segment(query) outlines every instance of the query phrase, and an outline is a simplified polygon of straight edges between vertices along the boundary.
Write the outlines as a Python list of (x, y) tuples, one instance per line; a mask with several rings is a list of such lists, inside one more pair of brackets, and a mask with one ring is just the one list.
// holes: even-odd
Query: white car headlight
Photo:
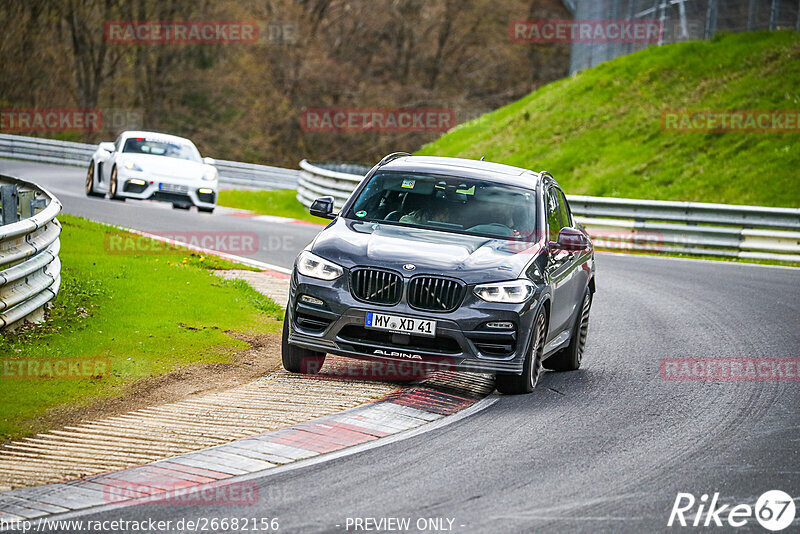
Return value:
[(212, 181), (217, 179), (218, 177), (218, 172), (216, 168), (212, 167), (207, 170), (206, 170), (202, 176), (202, 180), (207, 181)]
[(319, 257), (308, 251), (303, 251), (299, 256), (297, 262), (297, 271), (303, 275), (324, 280), (334, 280), (343, 274), (343, 268), (334, 263)]
[(131, 160), (126, 160), (124, 163), (124, 167), (130, 170), (139, 171), (143, 171), (143, 169), (133, 161)]
[(516, 304), (524, 302), (532, 296), (535, 290), (534, 284), (527, 280), (522, 279), (511, 281), (479, 285), (475, 287), (474, 292), (478, 297), (487, 302), (500, 303), (512, 303)]

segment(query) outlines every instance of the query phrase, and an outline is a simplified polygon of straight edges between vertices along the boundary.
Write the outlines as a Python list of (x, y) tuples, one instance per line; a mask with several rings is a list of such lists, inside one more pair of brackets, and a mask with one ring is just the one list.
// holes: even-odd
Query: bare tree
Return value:
[(81, 108), (92, 109), (97, 107), (101, 88), (106, 80), (112, 77), (123, 54), (118, 51), (110, 51), (104, 35), (104, 23), (113, 19), (117, 5), (117, 0), (66, 0), (61, 4), (62, 18), (69, 31), (71, 43), (78, 104)]

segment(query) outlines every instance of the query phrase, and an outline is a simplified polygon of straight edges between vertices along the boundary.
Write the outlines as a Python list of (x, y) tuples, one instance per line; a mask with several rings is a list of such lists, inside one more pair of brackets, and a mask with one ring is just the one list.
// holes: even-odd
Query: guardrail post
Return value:
[(30, 205), (35, 197), (35, 191), (20, 191), (18, 197), (18, 210), (21, 218), (27, 218), (32, 210)]
[(37, 210), (43, 209), (47, 207), (47, 203), (46, 199), (32, 199), (30, 202), (30, 217), (35, 216), (38, 212)]
[(0, 186), (0, 207), (2, 215), (2, 225), (12, 224), (19, 221), (18, 206), (18, 197), (19, 195), (17, 185), (12, 184)]

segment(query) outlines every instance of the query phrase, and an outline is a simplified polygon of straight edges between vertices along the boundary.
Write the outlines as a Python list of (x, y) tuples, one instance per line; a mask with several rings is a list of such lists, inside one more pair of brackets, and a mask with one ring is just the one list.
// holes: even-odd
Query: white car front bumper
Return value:
[(161, 176), (145, 172), (118, 168), (118, 196), (135, 199), (153, 199), (185, 205), (189, 204), (204, 208), (215, 208), (218, 190), (218, 180), (207, 181), (203, 180)]

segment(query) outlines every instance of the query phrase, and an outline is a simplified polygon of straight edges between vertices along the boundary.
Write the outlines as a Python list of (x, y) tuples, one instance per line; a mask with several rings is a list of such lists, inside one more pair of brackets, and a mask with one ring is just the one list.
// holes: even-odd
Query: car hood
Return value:
[[(461, 279), (470, 284), (514, 279), (519, 277), (529, 263), (541, 250), (540, 245), (506, 240), (472, 236), (369, 222), (350, 221), (339, 218), (319, 234), (312, 245), (312, 252), (348, 268), (356, 266), (372, 266), (392, 269), (410, 276), (423, 273), (447, 275)], [(412, 272), (402, 267), (412, 263), (415, 267)]]
[(191, 179), (199, 179), (210, 168), (204, 163), (169, 157), (143, 154), (122, 153), (120, 157), (122, 161), (132, 161), (141, 167), (144, 172), (151, 173), (167, 177)]

